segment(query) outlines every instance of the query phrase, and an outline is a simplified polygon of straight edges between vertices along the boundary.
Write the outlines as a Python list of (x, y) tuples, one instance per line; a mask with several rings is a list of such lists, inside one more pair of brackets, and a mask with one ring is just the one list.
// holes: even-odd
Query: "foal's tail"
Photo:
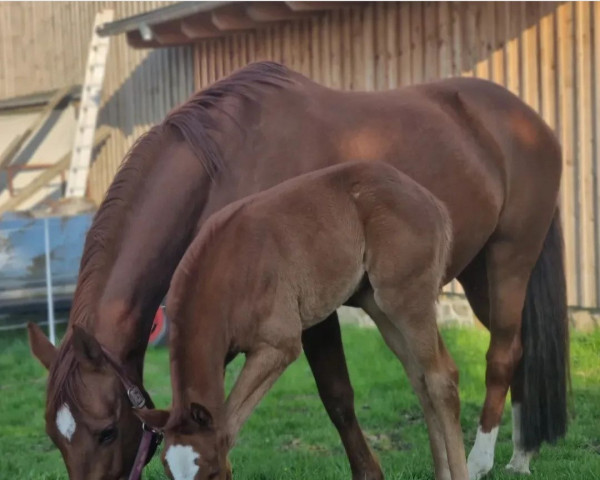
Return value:
[(541, 254), (532, 272), (528, 287), (523, 313), (522, 333), (523, 355), (516, 377), (523, 381), (522, 387), (521, 426), (523, 445), (527, 451), (535, 450), (544, 442), (552, 443), (567, 433), (567, 387), (570, 382), (569, 373), (569, 338), (565, 275), (563, 257), (563, 238), (558, 208), (545, 239)]

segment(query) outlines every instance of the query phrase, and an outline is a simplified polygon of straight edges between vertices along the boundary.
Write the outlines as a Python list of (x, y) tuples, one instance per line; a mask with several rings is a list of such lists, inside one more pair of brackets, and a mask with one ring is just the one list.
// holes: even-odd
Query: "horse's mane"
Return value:
[[(217, 110), (235, 123), (235, 119), (223, 110), (222, 101), (228, 98), (246, 99), (253, 102), (258, 101), (262, 86), (281, 87), (291, 82), (290, 71), (282, 65), (271, 62), (258, 62), (250, 65), (221, 80), (210, 87), (195, 94), (183, 104), (170, 112), (163, 121), (141, 136), (130, 149), (109, 188), (87, 234), (81, 261), (79, 276), (69, 323), (91, 328), (95, 319), (89, 302), (95, 303), (101, 296), (102, 282), (112, 267), (112, 260), (120, 244), (124, 223), (131, 207), (142, 191), (148, 173), (157, 159), (157, 154), (166, 143), (175, 139), (184, 140), (212, 178), (225, 167), (219, 147), (211, 133), (219, 129), (213, 114)], [(69, 330), (59, 349), (58, 355), (50, 369), (48, 383), (48, 406), (54, 411), (67, 401), (75, 402), (75, 387), (80, 383), (80, 369), (73, 349)]]
[(260, 86), (282, 87), (291, 81), (290, 72), (285, 66), (272, 62), (258, 62), (250, 65), (221, 80), (209, 88), (199, 92), (169, 114), (162, 124), (175, 128), (192, 149), (207, 171), (212, 177), (222, 169), (224, 165), (217, 145), (210, 132), (219, 129), (212, 114), (215, 109), (227, 116), (236, 124), (236, 120), (220, 107), (222, 100), (227, 97), (241, 98), (256, 102)]

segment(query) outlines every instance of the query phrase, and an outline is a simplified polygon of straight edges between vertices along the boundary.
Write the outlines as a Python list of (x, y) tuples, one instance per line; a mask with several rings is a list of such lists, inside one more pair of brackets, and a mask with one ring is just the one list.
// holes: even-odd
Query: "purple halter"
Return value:
[[(147, 463), (149, 463), (162, 439), (162, 434), (158, 431), (142, 423), (143, 432), (139, 447), (130, 473), (128, 479), (131, 480), (139, 480), (143, 469)], [(102, 346), (102, 350), (107, 360), (119, 378), (127, 393), (131, 406), (136, 409), (152, 408), (153, 405), (149, 395), (144, 389), (139, 387), (129, 379), (120, 364), (112, 354), (112, 353)]]

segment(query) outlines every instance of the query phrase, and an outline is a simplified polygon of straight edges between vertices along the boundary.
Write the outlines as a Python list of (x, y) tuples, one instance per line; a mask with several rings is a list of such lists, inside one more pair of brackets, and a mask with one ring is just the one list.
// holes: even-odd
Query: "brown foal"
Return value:
[[(436, 468), (436, 477), (466, 480), (468, 476), (459, 417), (458, 374), (437, 330), (435, 302), (444, 277), (451, 244), (451, 224), (445, 207), (431, 193), (387, 164), (362, 162), (335, 166), (301, 176), (229, 206), (211, 217), (192, 243), (173, 276), (167, 307), (172, 320), (170, 345), (173, 394), (173, 411), (142, 410), (138, 415), (151, 426), (165, 430), (166, 443), (163, 455), (167, 472), (174, 480), (226, 478), (226, 451), (232, 447), (243, 423), (281, 373), (300, 353), (302, 331), (323, 321), (343, 303), (362, 307), (373, 318), (390, 349), (401, 359), (425, 412)], [(224, 364), (239, 352), (246, 353), (246, 362), (226, 402), (224, 396)]]

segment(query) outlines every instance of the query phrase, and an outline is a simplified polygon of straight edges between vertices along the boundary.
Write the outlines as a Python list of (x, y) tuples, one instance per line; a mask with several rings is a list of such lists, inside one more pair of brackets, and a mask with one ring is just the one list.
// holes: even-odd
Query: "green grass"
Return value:
[[(349, 468), (340, 442), (321, 405), (306, 360), (302, 358), (290, 367), (259, 406), (243, 429), (237, 445), (231, 455), (236, 480), (296, 479), (350, 479)], [(356, 393), (356, 407), (360, 421), (381, 461), (387, 479), (432, 479), (432, 468), (424, 422), (417, 403), (400, 365), (384, 345), (376, 330), (345, 327), (343, 333), (348, 363)], [(45, 372), (29, 355), (24, 335), (0, 339), (0, 479), (67, 479), (60, 455), (44, 433), (43, 415)], [(600, 331), (590, 335), (574, 335), (572, 343), (572, 363), (574, 402), (574, 416), (567, 438), (554, 447), (544, 446), (532, 466), (535, 480), (549, 479), (600, 479)], [(462, 422), (467, 448), (472, 445), (484, 392), (484, 357), (488, 339), (487, 333), (477, 329), (446, 329), (443, 335), (461, 371)], [(167, 407), (170, 397), (166, 349), (149, 350), (146, 369), (147, 385), (158, 406)], [(507, 409), (499, 435), (495, 467), (489, 479), (496, 480), (516, 478), (503, 472), (511, 454), (510, 409)], [(153, 480), (163, 478), (161, 465), (154, 459), (145, 478)], [(228, 378), (229, 384), (241, 367), (241, 358), (231, 365)]]

